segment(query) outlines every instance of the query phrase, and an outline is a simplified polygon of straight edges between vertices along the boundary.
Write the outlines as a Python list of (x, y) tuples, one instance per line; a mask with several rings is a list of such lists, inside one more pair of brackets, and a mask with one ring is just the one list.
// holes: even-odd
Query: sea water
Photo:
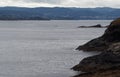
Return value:
[(71, 68), (75, 65), (79, 63), (83, 58), (97, 53), (90, 53), (92, 52), (86, 53), (87, 52), (77, 51), (74, 49), (83, 44), (90, 40), (99, 36), (103, 34), (106, 28), (76, 28), (79, 26), (90, 26), (98, 24), (100, 24), (104, 26), (108, 25), (111, 21), (112, 20), (53, 20), (49, 21), (0, 21), (0, 77), (70, 77), (76, 74), (75, 73), (75, 72), (70, 69)]

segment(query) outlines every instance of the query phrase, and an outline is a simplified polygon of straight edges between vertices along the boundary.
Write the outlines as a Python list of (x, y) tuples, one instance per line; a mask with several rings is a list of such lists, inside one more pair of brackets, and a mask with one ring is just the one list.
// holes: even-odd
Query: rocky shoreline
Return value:
[(74, 76), (75, 77), (120, 77), (120, 18), (119, 18), (115, 20), (111, 22), (111, 23), (105, 31), (105, 33), (101, 36), (92, 40), (85, 44), (76, 48), (77, 50), (90, 51), (88, 52), (93, 51), (97, 51), (101, 52), (100, 54), (93, 56), (85, 58), (78, 64), (72, 68), (75, 71), (79, 71), (84, 72), (84, 73)]

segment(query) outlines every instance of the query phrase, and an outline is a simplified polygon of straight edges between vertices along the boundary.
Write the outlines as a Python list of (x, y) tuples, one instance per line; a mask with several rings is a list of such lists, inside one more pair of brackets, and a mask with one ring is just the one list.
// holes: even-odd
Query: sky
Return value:
[(120, 0), (0, 0), (0, 6), (2, 7), (7, 6), (11, 6), (26, 7), (77, 7), (86, 8), (101, 7), (107, 7), (120, 8)]

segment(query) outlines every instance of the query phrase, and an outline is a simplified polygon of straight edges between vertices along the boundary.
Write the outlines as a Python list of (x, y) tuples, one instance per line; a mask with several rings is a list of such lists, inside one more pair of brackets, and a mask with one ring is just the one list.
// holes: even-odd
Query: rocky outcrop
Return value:
[(80, 46), (76, 49), (80, 50), (89, 51), (103, 51), (100, 54), (93, 56), (85, 58), (78, 64), (72, 68), (75, 71), (79, 71), (84, 72), (84, 73), (74, 76), (75, 77), (120, 77), (120, 19), (116, 19), (115, 21), (111, 22), (110, 26), (106, 29), (105, 33), (100, 37), (97, 38), (90, 41), (84, 45), (82, 46)]
[(77, 49), (76, 47), (76, 50), (91, 51), (106, 51), (106, 50), (110, 44), (118, 42), (120, 42), (120, 19), (117, 19), (112, 22), (111, 23), (108, 27), (103, 35), (95, 39), (94, 39), (83, 45), (78, 47)]
[(98, 25), (88, 26), (78, 26), (78, 28), (107, 28), (107, 26), (103, 26), (100, 24), (96, 24)]
[(96, 38), (81, 46), (80, 46), (77, 48), (75, 49), (77, 50), (90, 51), (103, 51), (108, 48), (108, 43), (106, 42), (105, 41), (103, 37), (98, 37), (100, 38)]
[(103, 52), (105, 53), (101, 53), (101, 54), (90, 57), (84, 59), (77, 65), (72, 68), (72, 69), (76, 71), (89, 72), (95, 72), (95, 71), (108, 69), (115, 66), (119, 66), (120, 64), (120, 55), (112, 53), (113, 52)]
[(85, 58), (77, 65), (72, 68), (73, 70), (78, 71), (86, 72), (88, 73), (84, 73), (76, 76), (74, 77), (114, 77), (118, 76), (120, 77), (120, 41), (119, 43), (115, 43), (109, 46), (109, 47), (106, 52), (102, 52), (101, 54)]

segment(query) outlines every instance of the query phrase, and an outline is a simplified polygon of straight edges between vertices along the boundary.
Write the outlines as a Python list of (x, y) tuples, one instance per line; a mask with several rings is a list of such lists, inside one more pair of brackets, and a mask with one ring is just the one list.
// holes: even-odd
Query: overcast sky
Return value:
[(120, 8), (120, 0), (0, 0), (0, 6), (12, 6), (27, 7), (42, 7), (40, 6), (45, 7), (54, 7), (58, 6), (63, 7), (109, 7)]

